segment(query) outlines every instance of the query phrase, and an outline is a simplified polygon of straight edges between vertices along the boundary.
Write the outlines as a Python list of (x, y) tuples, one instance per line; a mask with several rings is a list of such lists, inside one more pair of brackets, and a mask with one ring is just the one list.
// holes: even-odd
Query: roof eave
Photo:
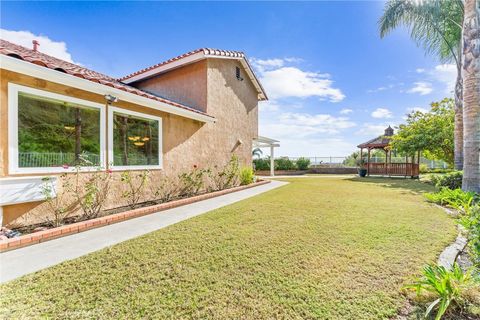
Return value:
[(247, 60), (244, 56), (233, 57), (235, 56), (219, 55), (206, 53), (202, 50), (168, 63), (159, 66), (132, 76), (128, 78), (120, 78), (120, 81), (126, 84), (130, 84), (139, 81), (161, 74), (186, 65), (194, 63), (201, 60), (209, 58), (222, 59), (236, 60), (240, 61), (247, 73), (251, 82), (253, 83), (258, 93), (258, 101), (264, 101), (269, 99), (264, 89)]
[(51, 69), (1, 54), (0, 57), (0, 68), (34, 77), (68, 86), (103, 95), (109, 94), (115, 96), (119, 99), (125, 101), (161, 111), (206, 123), (212, 123), (216, 121), (214, 117), (193, 111), (174, 106), (164, 102), (154, 100), (102, 84)]

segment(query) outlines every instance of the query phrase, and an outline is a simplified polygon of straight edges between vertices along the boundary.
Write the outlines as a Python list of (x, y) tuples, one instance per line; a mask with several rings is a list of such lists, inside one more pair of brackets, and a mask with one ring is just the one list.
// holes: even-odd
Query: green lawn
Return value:
[(292, 178), (289, 185), (147, 235), (13, 281), (0, 287), (0, 318), (111, 319), (163, 319), (167, 318), (260, 319), (284, 318), (307, 319), (379, 319), (392, 317), (405, 302), (400, 288), (428, 262), (434, 262), (443, 248), (456, 237), (455, 223), (441, 210), (425, 202), (420, 193), (430, 190), (428, 186), (417, 181), (398, 179), (367, 179), (330, 177)]

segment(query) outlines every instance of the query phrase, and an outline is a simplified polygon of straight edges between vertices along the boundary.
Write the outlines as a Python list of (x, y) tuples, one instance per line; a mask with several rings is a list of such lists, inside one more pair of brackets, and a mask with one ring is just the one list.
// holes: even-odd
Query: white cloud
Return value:
[(424, 73), (426, 70), (423, 68), (418, 68), (414, 71), (416, 71), (416, 73)]
[(421, 113), (426, 113), (430, 111), (429, 109), (421, 107), (413, 107), (411, 108), (407, 108), (407, 112), (410, 113), (416, 111), (423, 112)]
[(345, 97), (339, 88), (335, 88), (329, 74), (305, 70), (298, 66), (303, 60), (298, 58), (291, 58), (255, 59), (249, 60), (258, 73), (259, 77), (271, 100), (259, 104), (260, 111), (259, 116), (259, 134), (280, 140), (281, 147), (275, 150), (276, 155), (301, 156), (313, 155), (338, 155), (349, 154), (354, 146), (338, 136), (342, 132), (357, 125), (344, 115), (351, 113), (352, 109), (343, 109), (340, 116), (329, 115), (331, 114), (299, 112), (296, 110), (304, 108), (305, 98), (317, 98), (334, 102), (341, 101)]
[(312, 132), (325, 133), (337, 133), (343, 129), (351, 128), (351, 127), (355, 126), (355, 123), (351, 121), (346, 117), (337, 117), (327, 114), (320, 114), (298, 113), (282, 113), (279, 117), (279, 123), (292, 126), (304, 127)]
[(444, 84), (445, 86), (444, 93), (451, 95), (454, 91), (457, 74), (457, 69), (455, 64), (443, 64), (441, 65), (437, 65), (430, 73), (433, 79)]
[(421, 95), (425, 95), (430, 94), (433, 90), (432, 84), (428, 82), (418, 81), (420, 82), (415, 82), (413, 87), (406, 92), (411, 93), (417, 93)]
[(404, 85), (401, 83), (397, 83), (399, 84), (389, 84), (385, 86), (381, 86), (374, 89), (371, 89), (367, 90), (367, 93), (375, 93), (383, 91), (394, 88), (394, 87), (400, 85)]
[(263, 70), (268, 69), (278, 67), (276, 68), (284, 66), (285, 61), (286, 60), (277, 58), (269, 59), (260, 59), (252, 58), (250, 61), (255, 67), (261, 71), (265, 71)]
[[(389, 125), (389, 124), (379, 124), (365, 123), (361, 125), (361, 126), (357, 132), (356, 132), (358, 135), (369, 136), (373, 138), (384, 134), (385, 130)], [(390, 124), (392, 128), (394, 127), (394, 126)]]
[(73, 60), (71, 55), (68, 51), (66, 43), (62, 41), (56, 41), (52, 40), (46, 36), (40, 35), (36, 35), (29, 31), (15, 31), (3, 29), (0, 29), (0, 38), (31, 49), (32, 47), (32, 40), (37, 40), (40, 44), (38, 51), (55, 57), (69, 62), (75, 63)]
[(269, 101), (265, 101), (259, 102), (259, 109), (262, 113), (262, 111), (267, 112), (275, 112), (280, 110), (280, 105), (276, 102), (271, 100)]
[(268, 95), (273, 99), (318, 97), (324, 100), (328, 100), (332, 102), (338, 102), (344, 99), (345, 96), (340, 89), (333, 87), (333, 83), (328, 73), (322, 73), (303, 70), (295, 66), (288, 65), (301, 62), (302, 60), (298, 58), (287, 58), (281, 59), (277, 58), (267, 59), (261, 59), (251, 58), (251, 63), (259, 73), (259, 77), (266, 90)]
[(276, 148), (275, 152), (276, 156), (343, 156), (351, 153), (355, 146), (344, 138), (338, 135), (342, 131), (356, 125), (346, 118), (340, 117), (335, 117), (326, 114), (284, 113), (275, 118), (269, 116), (260, 118), (259, 131), (261, 135), (280, 140), (280, 148)]
[(381, 119), (382, 118), (392, 118), (392, 113), (389, 109), (383, 108), (376, 108), (371, 114), (372, 117), (375, 118)]
[(306, 98), (309, 97), (318, 97), (323, 99), (327, 99), (332, 102), (338, 102), (344, 99), (345, 95), (338, 89), (332, 87), (333, 81), (328, 79), (328, 75), (315, 72), (310, 72), (301, 70), (295, 67), (282, 67), (277, 69), (265, 71), (261, 75), (261, 79), (260, 80), (265, 87), (268, 94), (274, 99), (290, 97)]
[(369, 93), (374, 93), (386, 90), (387, 88), (388, 87), (382, 86), (374, 89), (370, 89), (366, 91)]
[[(309, 157), (343, 157), (350, 154), (357, 149), (355, 143), (348, 142), (346, 138), (342, 137), (308, 137), (300, 139), (292, 139), (287, 137), (280, 140), (280, 147), (275, 149), (275, 157), (285, 156), (292, 157), (298, 157), (302, 156)], [(317, 158), (317, 161), (328, 161), (328, 159)], [(265, 149), (264, 151), (264, 155), (269, 155), (269, 150)], [(266, 132), (261, 131), (261, 134), (268, 136)]]
[(340, 114), (346, 115), (354, 112), (352, 111), (354, 110), (347, 108), (342, 109), (340, 110)]

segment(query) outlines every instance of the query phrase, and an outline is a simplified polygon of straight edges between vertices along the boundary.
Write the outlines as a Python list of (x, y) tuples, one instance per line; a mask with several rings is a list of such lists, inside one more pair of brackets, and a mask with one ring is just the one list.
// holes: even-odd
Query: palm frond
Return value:
[(461, 40), (461, 27), (463, 19), (463, 5), (461, 0), (439, 0), (421, 1), (421, 2), (409, 0), (390, 0), (385, 5), (384, 13), (379, 20), (380, 37), (384, 37), (395, 29), (401, 26), (405, 26), (410, 32), (411, 38), (415, 41), (417, 45), (423, 47), (426, 53), (435, 55), (445, 62), (449, 62), (453, 60), (458, 64), (459, 62), (458, 56)]

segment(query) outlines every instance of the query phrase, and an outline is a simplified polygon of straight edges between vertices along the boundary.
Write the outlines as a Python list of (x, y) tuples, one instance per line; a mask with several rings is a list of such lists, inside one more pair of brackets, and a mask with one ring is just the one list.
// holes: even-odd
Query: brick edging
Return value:
[(131, 210), (97, 218), (79, 222), (28, 234), (0, 241), (0, 252), (10, 251), (19, 248), (28, 246), (47, 241), (99, 227), (158, 212), (164, 210), (173, 208), (185, 205), (231, 193), (270, 183), (269, 179), (260, 181), (248, 185), (235, 187), (186, 198), (146, 207)]

